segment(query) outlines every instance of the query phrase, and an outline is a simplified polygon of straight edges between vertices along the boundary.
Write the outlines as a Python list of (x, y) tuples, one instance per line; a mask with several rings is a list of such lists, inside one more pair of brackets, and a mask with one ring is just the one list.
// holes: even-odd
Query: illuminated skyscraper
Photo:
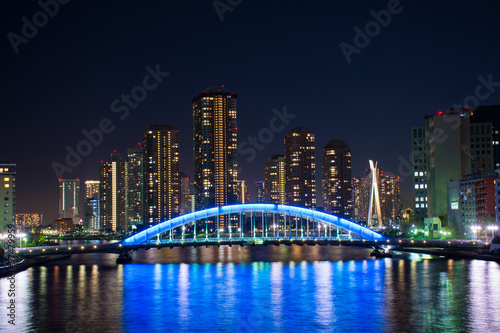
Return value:
[(285, 149), (285, 175), (286, 181), (285, 185), (286, 197), (286, 203), (290, 205), (311, 208), (316, 208), (315, 167), (315, 135), (304, 127), (297, 127), (290, 130), (284, 139)]
[(265, 181), (257, 181), (255, 182), (256, 188), (256, 202), (259, 203), (265, 203)]
[(265, 178), (264, 182), (265, 198), (265, 202), (269, 203), (280, 204), (285, 204), (285, 160), (284, 155), (274, 155), (267, 159), (264, 165), (264, 172)]
[(59, 179), (59, 218), (73, 218), (73, 223), (77, 224), (79, 221), (79, 193), (80, 189), (79, 184), (79, 179)]
[[(196, 208), (201, 209), (237, 203), (237, 97), (235, 92), (230, 92), (223, 88), (210, 88), (201, 93), (192, 100), (193, 107), (194, 143), (194, 179), (196, 202)], [(221, 227), (225, 227), (226, 221), (221, 221)]]
[(99, 197), (99, 181), (97, 180), (89, 180), (85, 181), (85, 197), (86, 199), (90, 198), (94, 198), (98, 199)]
[(15, 216), (16, 212), (16, 191), (15, 193), (16, 185), (16, 165), (8, 163), (0, 163), (0, 189), (2, 192), (2, 206), (0, 209), (0, 232), (5, 230), (8, 225), (14, 223)]
[(196, 211), (195, 210), (194, 205), (194, 184), (193, 179), (186, 174), (182, 172), (180, 173), (181, 185), (181, 193), (180, 197), (181, 203), (180, 208), (181, 206), (180, 213), (181, 215)]
[(134, 225), (143, 224), (143, 178), (144, 174), (143, 165), (143, 158), (144, 156), (143, 147), (139, 144), (135, 147), (127, 150), (127, 221), (128, 225)]
[(143, 177), (144, 189), (143, 203), (144, 217), (144, 224), (156, 224), (172, 218), (180, 214), (180, 180), (179, 157), (179, 133), (174, 126), (153, 125), (149, 127), (144, 134), (144, 173)]
[(326, 144), (322, 150), (322, 190), (324, 211), (330, 213), (343, 217), (350, 218), (352, 214), (352, 206), (351, 167), (351, 153), (350, 148), (343, 140), (331, 140)]
[(84, 229), (91, 230), (100, 230), (100, 196), (99, 194), (100, 182), (95, 180), (86, 180), (85, 183), (85, 198), (83, 212), (83, 225)]
[(126, 163), (121, 160), (119, 153), (113, 152), (111, 156), (110, 160), (106, 162), (101, 162), (100, 171), (100, 202), (101, 228), (112, 231), (121, 231), (127, 229), (126, 212)]

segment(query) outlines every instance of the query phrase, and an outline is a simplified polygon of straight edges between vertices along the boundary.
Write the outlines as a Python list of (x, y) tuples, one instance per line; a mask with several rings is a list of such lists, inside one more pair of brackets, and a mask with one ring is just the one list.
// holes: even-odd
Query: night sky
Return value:
[[(114, 129), (70, 172), (63, 173), (63, 178), (79, 178), (82, 182), (87, 179), (98, 179), (98, 164), (115, 149), (125, 155), (126, 150), (142, 140), (142, 132), (150, 124), (175, 125), (180, 130), (181, 170), (192, 176), (192, 98), (209, 86), (222, 85), (238, 94), (238, 139), (240, 144), (260, 132), (268, 134), (274, 107), (281, 112), (285, 108), (294, 118), (271, 138), (262, 134), (268, 141), (251, 161), (248, 153), (239, 154), (240, 178), (250, 182), (251, 198), (255, 195), (254, 181), (263, 179), (263, 163), (270, 155), (283, 152), (283, 137), (292, 127), (305, 126), (316, 134), (317, 162), (322, 148), (330, 139), (342, 139), (351, 146), (353, 176), (361, 176), (370, 159), (377, 160), (385, 170), (400, 174), (400, 155), (407, 159), (410, 152), (410, 127), (423, 125), (423, 116), (463, 103), (466, 97), (475, 94), (479, 75), (500, 83), (500, 1), (401, 1), (393, 10), (388, 24), (376, 31), (377, 25), (370, 24), (372, 37), (351, 54), (349, 64), (339, 45), (343, 42), (355, 46), (355, 26), (365, 31), (365, 25), (375, 18), (369, 13), (388, 9), (388, 1), (218, 1), (223, 21), (210, 1), (73, 1), (59, 6), (58, 12), (45, 22), (38, 1), (10, 1), (1, 5), (1, 84), (0, 161), (17, 163), (17, 212), (42, 212), (49, 223), (57, 217), (57, 176), (52, 166), (55, 161), (66, 165), (66, 146), (76, 149), (79, 142), (85, 139), (82, 131), (97, 128), (103, 119), (109, 119)], [(167, 72), (156, 87), (127, 114), (112, 111), (112, 102), (143, 84), (147, 65), (153, 71)], [(403, 178), (403, 204), (408, 207), (411, 197), (411, 178)], [(23, 16), (32, 24), (34, 14), (39, 26), (37, 34), (25, 27), (28, 38), (23, 40)], [(481, 101), (481, 105), (500, 104), (499, 87), (493, 93)], [(317, 182), (319, 191), (321, 167), (317, 163)]]

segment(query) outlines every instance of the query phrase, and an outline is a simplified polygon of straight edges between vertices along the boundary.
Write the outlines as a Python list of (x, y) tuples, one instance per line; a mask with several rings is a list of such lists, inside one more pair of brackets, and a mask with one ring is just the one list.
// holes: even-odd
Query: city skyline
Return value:
[[(138, 32), (120, 20), (101, 13), (95, 5), (73, 3), (60, 7), (59, 13), (27, 44), (21, 44), (16, 54), (7, 37), (2, 45), (6, 79), (2, 84), (2, 96), (6, 104), (8, 121), (2, 123), (1, 131), (7, 137), (17, 138), (12, 145), (2, 141), (2, 159), (18, 165), (18, 211), (43, 211), (47, 222), (57, 216), (57, 205), (52, 199), (57, 193), (56, 177), (52, 164), (58, 162), (70, 169), (59, 178), (98, 179), (96, 163), (107, 158), (114, 149), (123, 154), (140, 140), (140, 133), (151, 124), (177, 124), (180, 135), (180, 170), (189, 172), (192, 164), (191, 128), (192, 122), (191, 98), (211, 84), (223, 84), (239, 94), (238, 127), (239, 144), (254, 148), (255, 154), (239, 152), (240, 178), (251, 184), (263, 178), (261, 166), (269, 156), (282, 152), (284, 134), (293, 127), (304, 126), (315, 132), (319, 146), (334, 138), (339, 138), (349, 143), (352, 150), (352, 176), (361, 176), (368, 160), (377, 160), (395, 175), (410, 153), (408, 132), (410, 127), (421, 124), (422, 117), (464, 102), (474, 103), (476, 88), (482, 84), (480, 105), (500, 104), (497, 83), (499, 79), (498, 49), (491, 27), (486, 24), (470, 26), (456, 24), (456, 17), (466, 17), (481, 22), (493, 22), (498, 3), (464, 4), (457, 6), (435, 4), (431, 12), (423, 2), (402, 2), (403, 12), (393, 16), (390, 24), (347, 62), (339, 44), (343, 42), (353, 45), (354, 27), (361, 27), (373, 20), (370, 10), (377, 12), (387, 7), (386, 1), (357, 6), (349, 3), (305, 5), (291, 2), (286, 7), (273, 3), (262, 7), (252, 3), (243, 3), (225, 14), (222, 22), (210, 2), (190, 6), (183, 4), (155, 4), (148, 8), (130, 4), (123, 6), (102, 5), (129, 17), (131, 12), (147, 11), (148, 21), (141, 17)], [(234, 57), (220, 57), (201, 29), (189, 23), (193, 15), (217, 33), (234, 31), (239, 37), (231, 40)], [(21, 33), (23, 15), (30, 19), (39, 8), (36, 2), (8, 4), (2, 24), (5, 32)], [(70, 165), (66, 164), (67, 147), (76, 151), (79, 143), (86, 139), (84, 130), (98, 142), (91, 147), (91, 153)], [(405, 207), (412, 204), (411, 175), (401, 179), (402, 197)], [(26, 130), (38, 140), (31, 140), (20, 136), (11, 124), (23, 121), (29, 115)], [(85, 25), (85, 16), (94, 16), (96, 34), (88, 34), (75, 28)], [(125, 37), (119, 48), (108, 42), (107, 36), (118, 31)], [(281, 27), (295, 21), (297, 15), (304, 16), (304, 26), (285, 31)], [(464, 46), (482, 52), (467, 52), (465, 57), (451, 57)], [(137, 96), (140, 101), (131, 100), (133, 107), (122, 101), (121, 94)], [(85, 56), (86, 52), (105, 54), (98, 63)], [(74, 61), (70, 63), (53, 61), (52, 53)], [(38, 172), (30, 172), (30, 158), (38, 161)], [(267, 45), (260, 51), (253, 51), (247, 46), (256, 43)], [(176, 37), (169, 33), (179, 26), (186, 28)], [(70, 40), (79, 41), (77, 49), (69, 48)], [(255, 197), (255, 186), (249, 186), (251, 197)], [(104, 129), (101, 137), (91, 130)], [(251, 138), (257, 138), (257, 145), (251, 146)], [(140, 94), (143, 90), (148, 93), (144, 101)], [(200, 52), (189, 52), (193, 45)], [(484, 82), (493, 82), (487, 89)], [(316, 184), (321, 180), (317, 171)], [(424, 13), (429, 17), (422, 23)]]

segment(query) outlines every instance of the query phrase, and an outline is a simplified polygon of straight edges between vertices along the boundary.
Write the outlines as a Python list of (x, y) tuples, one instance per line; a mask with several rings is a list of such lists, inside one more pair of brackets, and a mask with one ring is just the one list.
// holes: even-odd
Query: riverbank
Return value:
[(30, 267), (41, 265), (48, 262), (64, 259), (71, 257), (71, 255), (59, 255), (55, 256), (44, 256), (36, 258), (30, 259), (24, 259), (12, 265), (0, 266), (0, 278), (10, 276), (26, 269)]

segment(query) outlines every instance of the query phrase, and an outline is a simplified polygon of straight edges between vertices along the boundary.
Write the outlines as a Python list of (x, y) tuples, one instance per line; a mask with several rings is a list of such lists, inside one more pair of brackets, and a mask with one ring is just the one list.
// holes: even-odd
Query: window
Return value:
[(452, 202), (451, 203), (451, 209), (454, 210), (458, 210), (458, 202), (456, 201)]

